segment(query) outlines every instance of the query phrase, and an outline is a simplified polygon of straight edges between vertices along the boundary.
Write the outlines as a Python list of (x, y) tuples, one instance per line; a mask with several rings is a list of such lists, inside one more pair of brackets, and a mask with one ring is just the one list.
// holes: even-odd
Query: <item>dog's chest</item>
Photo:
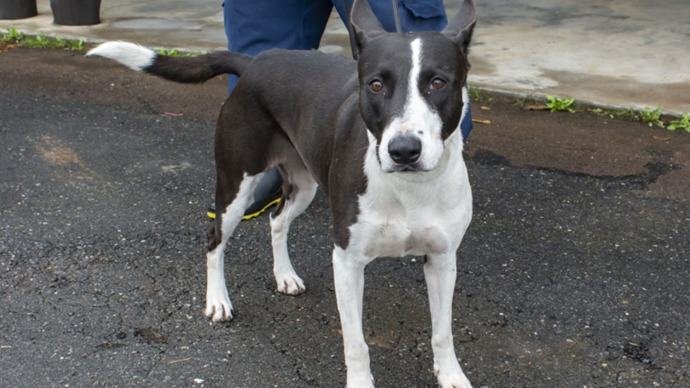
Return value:
[(437, 179), (429, 182), (420, 182), (401, 180), (389, 174), (368, 176), (367, 190), (358, 198), (359, 212), (356, 223), (350, 226), (352, 247), (365, 257), (372, 258), (384, 256), (399, 257), (411, 255), (439, 254), (456, 250), (471, 218), (471, 194), (464, 164), (463, 163)]
[(398, 257), (414, 255), (439, 254), (449, 250), (449, 240), (444, 230), (437, 225), (426, 223), (414, 223), (403, 218), (379, 220), (362, 224), (362, 230), (367, 232), (367, 236), (362, 241), (363, 256), (373, 258), (385, 256)]

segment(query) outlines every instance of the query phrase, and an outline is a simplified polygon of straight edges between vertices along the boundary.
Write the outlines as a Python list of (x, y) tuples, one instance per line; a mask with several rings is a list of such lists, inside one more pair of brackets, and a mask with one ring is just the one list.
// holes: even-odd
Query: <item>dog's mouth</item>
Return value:
[(422, 163), (414, 163), (412, 164), (395, 164), (389, 167), (386, 171), (388, 173), (393, 173), (400, 172), (404, 173), (421, 172), (425, 172), (429, 171), (420, 164)]

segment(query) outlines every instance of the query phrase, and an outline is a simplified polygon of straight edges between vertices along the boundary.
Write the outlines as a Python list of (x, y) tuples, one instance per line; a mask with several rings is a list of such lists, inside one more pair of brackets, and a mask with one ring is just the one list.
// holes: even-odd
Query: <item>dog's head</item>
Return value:
[(467, 59), (468, 49), (475, 23), (475, 9), (472, 0), (465, 0), (458, 13), (441, 33), (432, 32), (399, 34), (386, 32), (365, 0), (356, 0), (353, 6), (351, 20), (358, 57), (358, 70), (360, 86), (360, 111), (371, 136), (377, 143), (377, 157), (383, 170), (387, 172), (408, 171), (429, 171), (434, 169), (443, 156), (446, 141), (458, 128), (463, 110), (463, 90), (470, 64)]

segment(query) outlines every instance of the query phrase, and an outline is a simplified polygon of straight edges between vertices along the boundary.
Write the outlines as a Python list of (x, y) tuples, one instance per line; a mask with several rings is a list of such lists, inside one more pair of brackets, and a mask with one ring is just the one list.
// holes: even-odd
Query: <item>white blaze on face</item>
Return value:
[(393, 118), (383, 132), (379, 152), (379, 157), (383, 171), (394, 171), (396, 163), (390, 157), (388, 147), (391, 141), (399, 136), (413, 136), (420, 140), (422, 145), (422, 151), (418, 162), (419, 170), (428, 171), (434, 169), (442, 156), (444, 148), (441, 136), (443, 123), (438, 113), (429, 106), (420, 93), (419, 84), (423, 48), (421, 39), (417, 38), (410, 43), (412, 67), (409, 74), (407, 96), (401, 116)]

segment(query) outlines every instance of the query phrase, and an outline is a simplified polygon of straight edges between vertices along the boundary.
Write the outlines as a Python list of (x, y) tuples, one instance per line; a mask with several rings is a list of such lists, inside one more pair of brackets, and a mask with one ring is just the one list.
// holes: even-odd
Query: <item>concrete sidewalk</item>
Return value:
[[(473, 66), (469, 80), (472, 86), (523, 95), (552, 95), (605, 106), (625, 108), (655, 107), (661, 103), (664, 112), (677, 114), (690, 111), (690, 5), (687, 0), (666, 0), (662, 6), (650, 0), (615, 0), (607, 1), (585, 0), (476, 0), (478, 15), (471, 56)], [(149, 46), (204, 51), (225, 48), (221, 0), (155, 0), (143, 2), (134, 0), (104, 0), (101, 7), (102, 24), (94, 26), (72, 27), (54, 25), (48, 0), (38, 0), (39, 16), (21, 20), (0, 20), (0, 31), (12, 28), (28, 33), (81, 39), (92, 42), (118, 39), (132, 41)], [(322, 49), (347, 55), (349, 51), (346, 30), (335, 13), (322, 42)], [(447, 0), (448, 15), (454, 15), (459, 1)]]

